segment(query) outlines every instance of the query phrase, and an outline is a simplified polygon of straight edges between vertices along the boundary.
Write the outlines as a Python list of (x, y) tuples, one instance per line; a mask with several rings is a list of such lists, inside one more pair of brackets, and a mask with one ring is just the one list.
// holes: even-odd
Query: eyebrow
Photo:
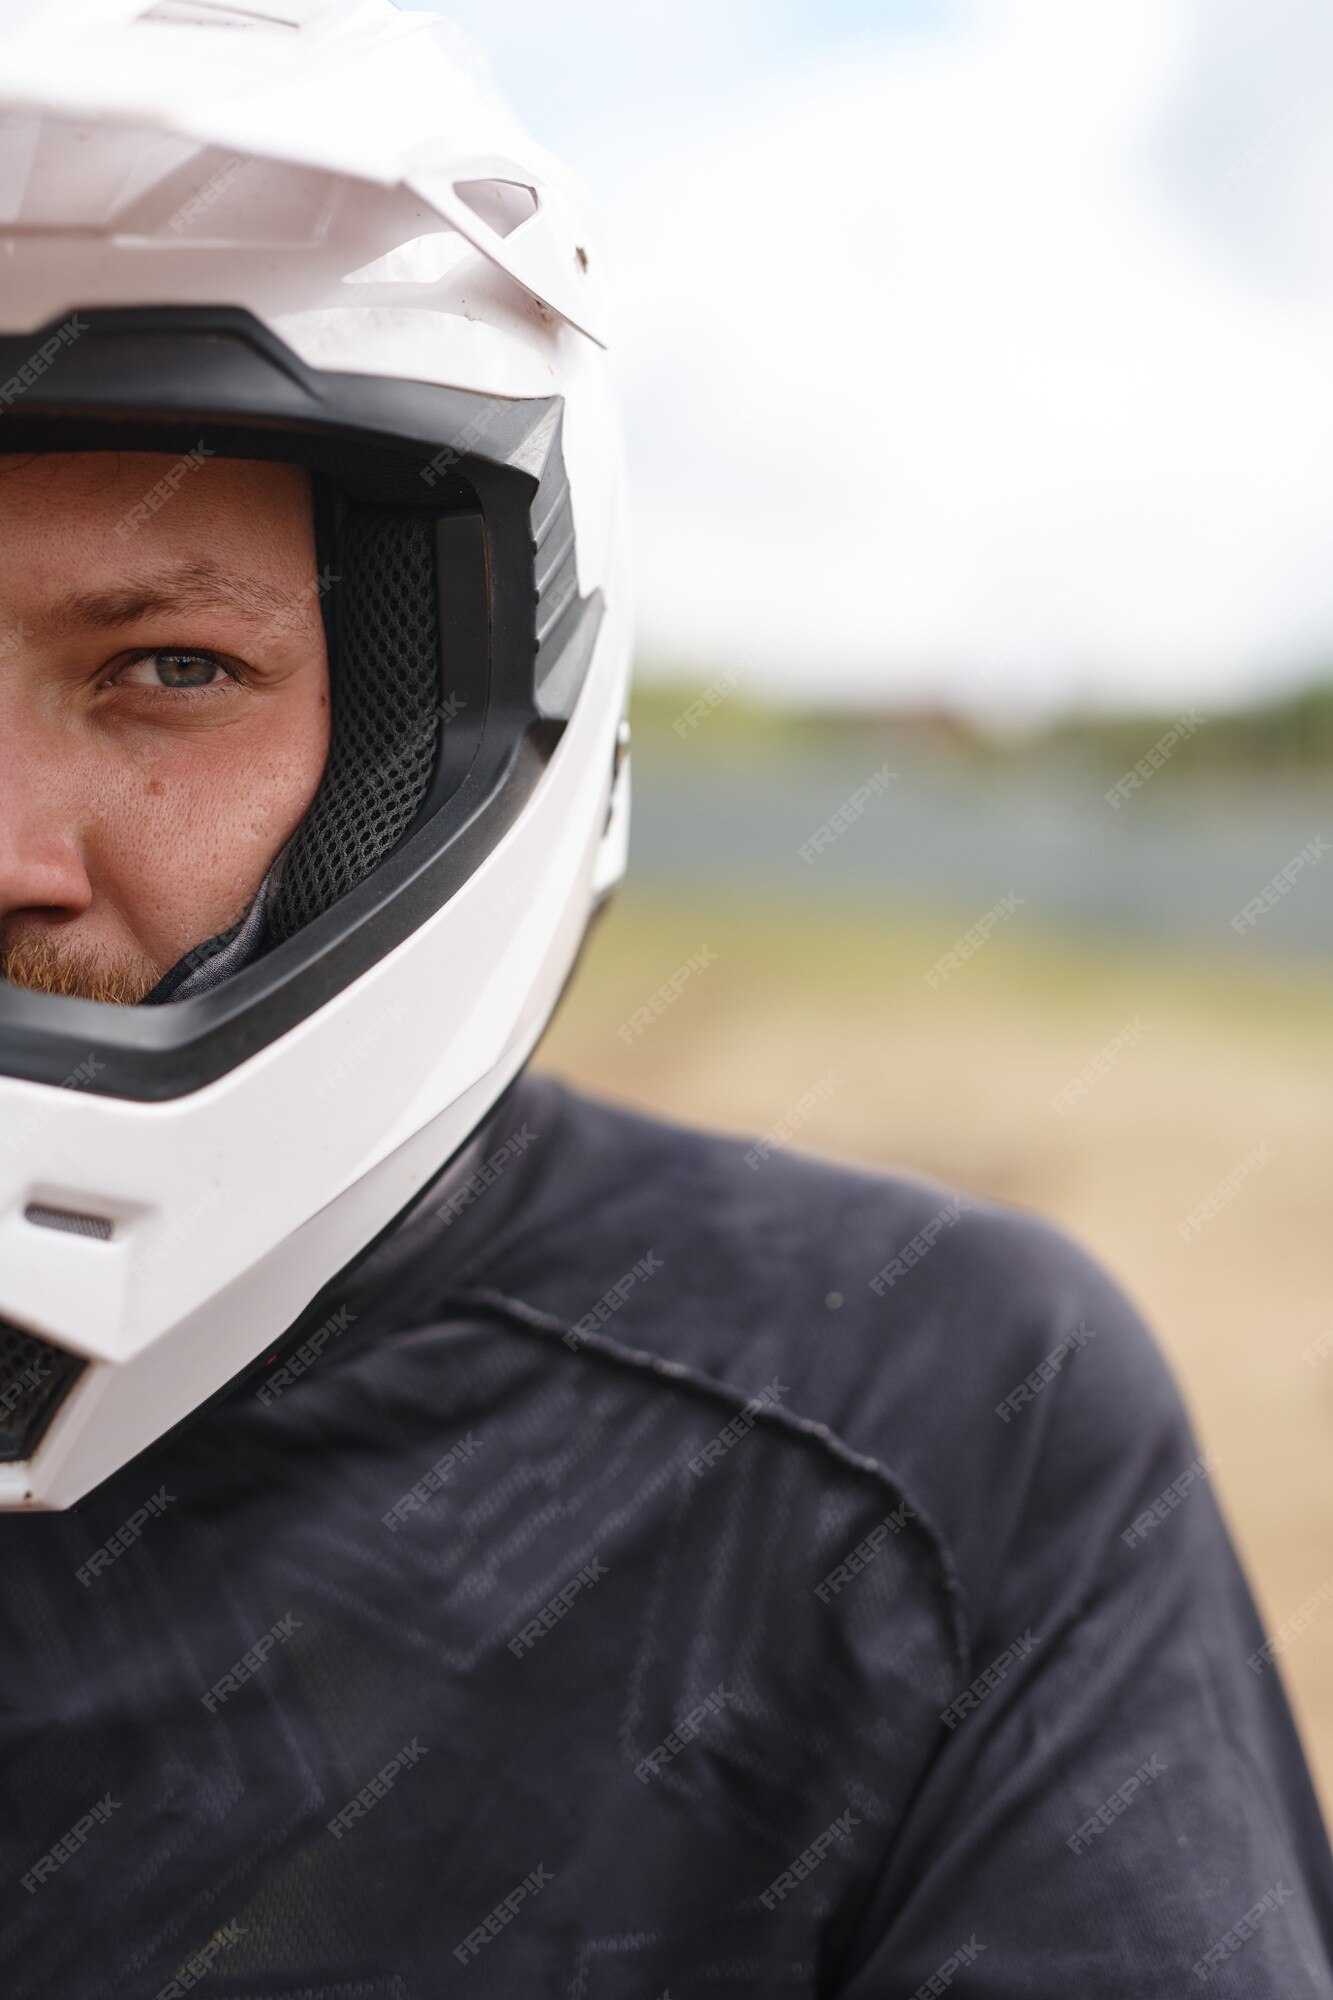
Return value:
[(148, 616), (224, 608), (261, 622), (293, 613), (300, 597), (254, 577), (232, 576), (210, 561), (199, 561), (132, 578), (103, 589), (68, 591), (55, 599), (42, 622), (55, 629), (111, 627), (131, 623)]

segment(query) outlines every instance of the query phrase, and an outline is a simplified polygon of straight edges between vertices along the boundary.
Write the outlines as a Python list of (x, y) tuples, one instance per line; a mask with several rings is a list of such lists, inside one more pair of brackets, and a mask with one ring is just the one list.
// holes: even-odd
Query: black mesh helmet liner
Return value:
[[(567, 724), (587, 674), (603, 612), (601, 593), (579, 596), (558, 397), (505, 399), (425, 383), (312, 369), (245, 309), (220, 305), (79, 309), (84, 330), (48, 374), (0, 412), (0, 451), (120, 449), (212, 454), (303, 463), (313, 474), (321, 593), (333, 690), (330, 754), (317, 795), (268, 882), (266, 950), (212, 987), (173, 1004), (123, 1008), (0, 986), (0, 1073), (60, 1084), (92, 1052), (91, 1091), (147, 1101), (179, 1097), (218, 1077), (304, 1018), (423, 924), (466, 882), (524, 808)], [(47, 329), (0, 336), (0, 382), (15, 376)]]
[(271, 943), (291, 936), (368, 874), (402, 836), (424, 798), (436, 757), (440, 719), (440, 631), (433, 514), (349, 504), (343, 513), (333, 560), (338, 612), (330, 664), (333, 682), (331, 743), (325, 774), (309, 810), (285, 852), (268, 903), (267, 926)]
[(85, 1364), (78, 1357), (0, 1319), (0, 1462), (11, 1462), (29, 1457)]

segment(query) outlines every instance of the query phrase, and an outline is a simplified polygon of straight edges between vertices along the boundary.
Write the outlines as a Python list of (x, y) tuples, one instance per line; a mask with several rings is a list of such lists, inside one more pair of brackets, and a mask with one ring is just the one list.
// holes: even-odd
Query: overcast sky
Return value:
[(630, 448), (643, 658), (708, 667), (750, 656), (755, 688), (835, 696), (949, 697), (1020, 712), (1078, 699), (1208, 703), (1298, 678), (1333, 656), (1333, 11), (1322, 0), (675, 0), (457, 0), (441, 9), (477, 35), (527, 124), (582, 175), (600, 212), (619, 291), (617, 358)]

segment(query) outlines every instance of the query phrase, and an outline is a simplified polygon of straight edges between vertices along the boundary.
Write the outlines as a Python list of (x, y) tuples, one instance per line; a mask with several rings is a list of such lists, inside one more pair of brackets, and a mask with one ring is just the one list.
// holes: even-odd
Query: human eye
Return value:
[(101, 683), (105, 686), (133, 687), (161, 692), (168, 691), (192, 692), (238, 684), (238, 675), (215, 653), (190, 649), (167, 648), (144, 648), (134, 653)]

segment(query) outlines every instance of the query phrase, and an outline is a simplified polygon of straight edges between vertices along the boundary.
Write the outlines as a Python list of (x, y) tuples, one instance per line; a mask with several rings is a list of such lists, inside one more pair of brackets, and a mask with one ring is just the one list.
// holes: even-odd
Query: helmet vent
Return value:
[(36, 1226), (92, 1239), (106, 1241), (112, 1237), (114, 1225), (110, 1218), (37, 1203), (29, 1203), (24, 1210), (25, 1220)]
[(471, 243), (450, 225), (412, 238), (341, 278), (341, 283), (351, 286), (382, 284), (435, 284), (451, 273), (462, 261), (475, 254)]
[(79, 1358), (4, 1321), (0, 1321), (0, 1463), (29, 1459), (85, 1365)]
[(455, 181), (454, 191), (465, 205), (499, 238), (506, 238), (538, 212), (539, 203), (535, 189), (531, 186), (496, 178)]

